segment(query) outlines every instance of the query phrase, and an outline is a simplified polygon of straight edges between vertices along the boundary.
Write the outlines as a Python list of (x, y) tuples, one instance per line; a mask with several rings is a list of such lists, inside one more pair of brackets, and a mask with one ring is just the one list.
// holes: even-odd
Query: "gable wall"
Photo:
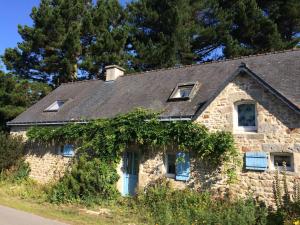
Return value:
[[(248, 75), (238, 75), (232, 82), (228, 84), (196, 120), (196, 122), (201, 123), (208, 127), (210, 131), (222, 130), (232, 132), (234, 136), (237, 148), (243, 158), (243, 153), (250, 151), (279, 152), (292, 152), (294, 156), (295, 172), (288, 172), (289, 188), (292, 189), (295, 177), (299, 177), (300, 173), (300, 116), (289, 108), (280, 100), (259, 84), (252, 78)], [(230, 187), (240, 196), (245, 196), (250, 192), (264, 200), (270, 203), (273, 202), (273, 189), (274, 171), (258, 172), (245, 171), (241, 168), (239, 172), (238, 182)], [(256, 102), (257, 112), (257, 132), (236, 132), (234, 128), (234, 103), (242, 100), (250, 100)], [(215, 187), (220, 188), (228, 187), (228, 185), (222, 184)]]

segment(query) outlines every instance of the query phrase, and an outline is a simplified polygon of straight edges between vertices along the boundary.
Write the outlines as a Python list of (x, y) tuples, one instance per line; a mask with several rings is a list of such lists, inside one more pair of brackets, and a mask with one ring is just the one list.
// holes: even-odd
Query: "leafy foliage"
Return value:
[(97, 201), (101, 201), (103, 199), (107, 200), (117, 196), (116, 183), (119, 177), (115, 170), (115, 166), (99, 159), (98, 158), (91, 160), (84, 156), (80, 156), (78, 160), (72, 166), (71, 171), (66, 174), (61, 181), (54, 186), (51, 190), (49, 195), (50, 201), (56, 203), (72, 201), (83, 201), (86, 203), (93, 203)]
[(0, 133), (0, 171), (3, 171), (9, 169), (13, 166), (17, 165), (22, 159), (23, 153), (24, 155), (24, 146), (23, 139), (20, 137), (16, 137), (8, 135), (4, 133)]
[(143, 151), (152, 150), (162, 151), (166, 147), (172, 146), (177, 148), (181, 151), (193, 151), (197, 157), (209, 160), (211, 164), (216, 166), (230, 161), (236, 157), (237, 153), (234, 147), (233, 137), (228, 133), (223, 132), (209, 133), (206, 128), (198, 124), (190, 122), (160, 122), (156, 114), (140, 109), (138, 109), (130, 113), (121, 115), (111, 119), (104, 119), (96, 120), (84, 125), (80, 124), (70, 124), (60, 127), (49, 127), (39, 128), (35, 127), (28, 131), (29, 140), (36, 142), (50, 143), (54, 140), (63, 143), (76, 143), (79, 147), (77, 153), (79, 157), (72, 168), (71, 172), (66, 175), (54, 189), (52, 201), (62, 201), (78, 199), (84, 200), (96, 196), (107, 198), (115, 195), (115, 189), (111, 186), (117, 181), (116, 166), (120, 159), (121, 153), (129, 146), (135, 144), (140, 146)]
[(137, 207), (144, 210), (144, 212), (148, 217), (152, 224), (231, 224), (239, 224), (243, 225), (256, 224), (267, 224), (267, 209), (263, 206), (258, 204), (252, 199), (232, 201), (228, 199), (214, 199), (207, 193), (200, 193), (189, 189), (183, 190), (174, 190), (167, 181), (160, 181), (159, 183), (147, 189), (147, 191), (138, 195), (137, 200)]
[(123, 13), (117, 0), (107, 1), (100, 0), (94, 7), (92, 0), (64, 0), (60, 1), (52, 0), (42, 0), (39, 6), (32, 9), (31, 16), (33, 23), (33, 27), (19, 25), (18, 31), (23, 40), (16, 48), (10, 48), (6, 49), (3, 60), (8, 69), (22, 77), (36, 79), (58, 85), (65, 82), (77, 80), (79, 70), (83, 76), (87, 70), (90, 76), (98, 76), (103, 73), (104, 66), (108, 64), (122, 64), (120, 60), (127, 37), (122, 25), (123, 17)]
[(291, 48), (296, 46), (299, 41), (300, 13), (300, 4), (298, 0), (238, 0), (195, 0), (146, 0), (130, 1), (125, 8), (121, 6), (118, 0), (83, 0), (42, 0), (39, 6), (32, 9), (31, 15), (33, 26), (19, 26), (18, 31), (23, 40), (14, 48), (7, 48), (3, 57), (4, 62), (8, 70), (24, 78), (37, 79), (57, 85), (61, 83), (78, 79), (103, 78), (106, 64), (116, 64), (126, 67), (129, 72), (196, 63), (221, 57), (230, 57)]
[(43, 83), (35, 82), (31, 82), (27, 80), (21, 79), (15, 76), (9, 74), (5, 74), (0, 71), (0, 130), (6, 129), (6, 122), (12, 119), (16, 116), (22, 112), (28, 107), (36, 102), (50, 92), (51, 88), (49, 85)]
[(279, 177), (280, 173), (278, 167), (275, 174), (274, 179), (274, 197), (277, 209), (277, 212), (270, 213), (269, 217), (273, 222), (273, 224), (297, 224), (293, 222), (300, 220), (300, 184), (299, 179), (295, 178), (294, 182), (293, 195), (290, 192), (288, 188), (287, 173), (286, 165), (284, 161), (283, 165), (282, 176), (282, 181)]

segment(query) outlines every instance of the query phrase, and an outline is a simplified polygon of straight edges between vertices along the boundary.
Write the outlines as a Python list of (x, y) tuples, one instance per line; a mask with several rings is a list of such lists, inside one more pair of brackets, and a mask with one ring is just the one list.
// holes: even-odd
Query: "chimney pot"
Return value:
[(106, 79), (104, 80), (108, 81), (112, 81), (115, 80), (119, 77), (124, 75), (125, 69), (119, 66), (115, 65), (110, 65), (105, 67), (106, 73)]

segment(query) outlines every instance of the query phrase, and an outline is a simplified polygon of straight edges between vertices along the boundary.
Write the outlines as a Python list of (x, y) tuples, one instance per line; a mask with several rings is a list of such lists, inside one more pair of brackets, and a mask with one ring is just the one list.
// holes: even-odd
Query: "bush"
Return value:
[(4, 172), (2, 171), (9, 169), (13, 166), (17, 165), (21, 161), (24, 154), (24, 143), (22, 137), (18, 136), (18, 137), (11, 136), (4, 133), (0, 133), (0, 171)]
[(96, 158), (91, 159), (87, 159), (85, 156), (81, 156), (73, 165), (70, 171), (55, 185), (53, 187), (49, 194), (49, 198), (51, 202), (57, 203), (70, 202), (76, 202), (74, 201), (82, 202), (87, 204), (94, 203), (104, 200), (109, 200), (117, 196), (116, 183), (119, 177), (116, 171), (115, 166)]
[(139, 209), (144, 208), (149, 220), (154, 224), (229, 224), (249, 225), (254, 224), (267, 224), (267, 211), (265, 207), (257, 204), (254, 200), (250, 199), (244, 200), (239, 200), (232, 202), (227, 199), (214, 199), (207, 193), (199, 193), (192, 190), (172, 190), (172, 189), (167, 182), (163, 181), (162, 184), (156, 185), (147, 189), (145, 193), (139, 195), (137, 199), (137, 204), (139, 205)]

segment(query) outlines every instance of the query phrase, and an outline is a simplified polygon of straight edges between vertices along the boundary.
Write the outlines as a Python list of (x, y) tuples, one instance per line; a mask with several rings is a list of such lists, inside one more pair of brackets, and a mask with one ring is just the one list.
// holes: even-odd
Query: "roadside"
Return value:
[(66, 225), (65, 223), (61, 223), (53, 220), (48, 219), (25, 212), (11, 208), (2, 206), (0, 206), (0, 216), (1, 220), (0, 221), (0, 225), (28, 225), (26, 224), (35, 225), (42, 225), (40, 224), (47, 225)]
[(20, 188), (23, 189), (23, 193), (26, 193), (23, 186), (19, 184), (8, 184), (0, 183), (0, 205), (6, 206), (20, 210), (50, 219), (58, 221), (64, 223), (75, 225), (107, 225), (142, 224), (140, 219), (133, 210), (125, 207), (113, 205), (109, 206), (86, 209), (79, 205), (60, 205), (50, 204), (43, 201), (42, 196), (36, 196), (36, 199), (26, 195), (20, 194), (21, 192)]

